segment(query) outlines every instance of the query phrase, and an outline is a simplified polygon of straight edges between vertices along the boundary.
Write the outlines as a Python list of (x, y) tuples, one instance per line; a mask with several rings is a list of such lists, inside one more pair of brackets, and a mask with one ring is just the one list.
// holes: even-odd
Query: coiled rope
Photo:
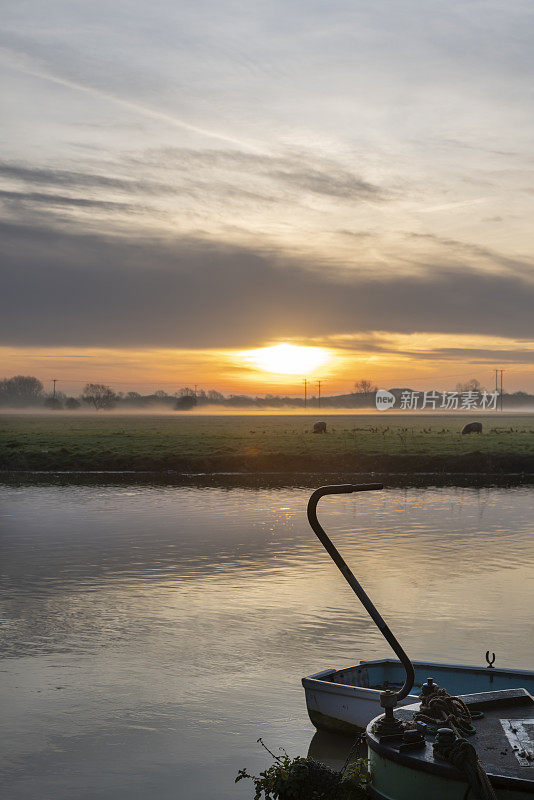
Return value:
[(414, 719), (435, 727), (449, 727), (459, 736), (469, 736), (476, 733), (476, 729), (471, 723), (472, 719), (480, 718), (484, 715), (480, 712), (471, 712), (463, 701), (458, 697), (450, 695), (444, 688), (440, 688), (429, 679), (422, 687), (420, 696), (420, 711), (414, 715)]
[(431, 678), (422, 687), (420, 698), (420, 710), (414, 716), (414, 720), (426, 723), (437, 733), (434, 748), (435, 755), (447, 761), (465, 774), (469, 784), (467, 795), (470, 789), (474, 797), (483, 800), (497, 800), (495, 793), (474, 746), (464, 738), (476, 733), (476, 729), (472, 724), (472, 720), (482, 718), (483, 712), (470, 711), (466, 704), (459, 697), (450, 695), (446, 690), (433, 683)]
[(474, 746), (463, 737), (456, 738), (444, 736), (445, 731), (441, 731), (438, 735), (434, 744), (434, 752), (437, 756), (446, 760), (466, 775), (469, 785), (474, 797), (483, 800), (497, 800), (496, 795), (485, 771), (480, 761)]

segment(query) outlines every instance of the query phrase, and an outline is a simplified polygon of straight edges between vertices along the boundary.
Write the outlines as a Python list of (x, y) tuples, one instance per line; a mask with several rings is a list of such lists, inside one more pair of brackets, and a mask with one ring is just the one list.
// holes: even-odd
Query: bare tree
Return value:
[(368, 394), (377, 391), (377, 387), (371, 383), (371, 381), (364, 379), (355, 382), (354, 387), (355, 393), (362, 394)]
[(96, 410), (113, 408), (118, 398), (111, 388), (105, 385), (88, 383), (84, 388), (82, 395), (82, 400), (88, 404), (92, 404)]
[(460, 393), (469, 391), (478, 392), (484, 391), (480, 382), (475, 378), (474, 378), (465, 383), (458, 383), (456, 386), (456, 391)]
[(4, 405), (22, 406), (40, 404), (44, 395), (43, 385), (40, 380), (32, 376), (25, 376), (19, 375), (11, 378), (0, 381), (0, 402)]

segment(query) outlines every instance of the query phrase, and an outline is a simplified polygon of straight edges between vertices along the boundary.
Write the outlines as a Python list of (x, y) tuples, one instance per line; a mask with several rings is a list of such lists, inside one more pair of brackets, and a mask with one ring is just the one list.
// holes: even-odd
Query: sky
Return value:
[(88, 381), (109, 382), (118, 389), (169, 389), (194, 384), (227, 392), (299, 392), (303, 375), (260, 369), (247, 353), (281, 343), (322, 348), (327, 356), (307, 377), (325, 380), (324, 393), (348, 392), (363, 377), (382, 387), (447, 388), (473, 377), (492, 387), (495, 367), (505, 369), (505, 388), (534, 391), (533, 270), (534, 141), (534, 6), (528, 1), (344, 0), (279, 2), (84, 0), (4, 0), (0, 38), (2, 113), (0, 171), (0, 375), (31, 374), (72, 393)]

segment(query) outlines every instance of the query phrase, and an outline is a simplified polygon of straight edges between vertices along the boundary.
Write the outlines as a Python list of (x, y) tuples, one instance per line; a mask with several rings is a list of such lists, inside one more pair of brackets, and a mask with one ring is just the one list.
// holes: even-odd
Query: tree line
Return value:
[[(18, 375), (0, 380), (0, 407), (11, 408), (45, 408), (51, 410), (78, 410), (85, 407), (99, 410), (124, 409), (146, 409), (156, 406), (163, 406), (170, 410), (189, 410), (202, 405), (217, 405), (233, 407), (281, 408), (285, 407), (302, 408), (306, 405), (311, 408), (371, 408), (375, 406), (376, 386), (366, 379), (356, 381), (352, 391), (344, 395), (316, 396), (302, 398), (270, 394), (255, 396), (231, 394), (225, 395), (215, 390), (197, 390), (186, 386), (170, 394), (162, 390), (145, 395), (135, 391), (117, 392), (105, 384), (87, 383), (79, 396), (70, 396), (61, 391), (46, 392), (41, 381), (33, 376)], [(522, 391), (505, 395), (507, 408), (534, 403), (534, 396)], [(457, 385), (457, 391), (480, 390), (484, 389), (476, 378), (466, 383)], [(407, 387), (389, 389), (397, 395), (412, 390)]]

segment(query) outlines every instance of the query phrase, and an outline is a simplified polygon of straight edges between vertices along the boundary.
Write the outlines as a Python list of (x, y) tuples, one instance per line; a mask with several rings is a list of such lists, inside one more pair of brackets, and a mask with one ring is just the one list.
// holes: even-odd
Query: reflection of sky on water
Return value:
[[(238, 768), (265, 764), (255, 742), (258, 736), (305, 754), (313, 731), (306, 717), (300, 676), (323, 668), (351, 664), (362, 658), (389, 655), (388, 649), (308, 527), (304, 513), (309, 489), (260, 490), (159, 487), (55, 487), (3, 488), (2, 529), (3, 684), (9, 737), (4, 772), (10, 798), (57, 797), (176, 797), (176, 780), (183, 781), (189, 798), (246, 797), (249, 789), (232, 783)], [(521, 489), (408, 489), (322, 500), (319, 517), (412, 657), (483, 664), (485, 649), (496, 650), (498, 666), (532, 667), (533, 490)], [(208, 760), (218, 765), (214, 773), (200, 767)]]

